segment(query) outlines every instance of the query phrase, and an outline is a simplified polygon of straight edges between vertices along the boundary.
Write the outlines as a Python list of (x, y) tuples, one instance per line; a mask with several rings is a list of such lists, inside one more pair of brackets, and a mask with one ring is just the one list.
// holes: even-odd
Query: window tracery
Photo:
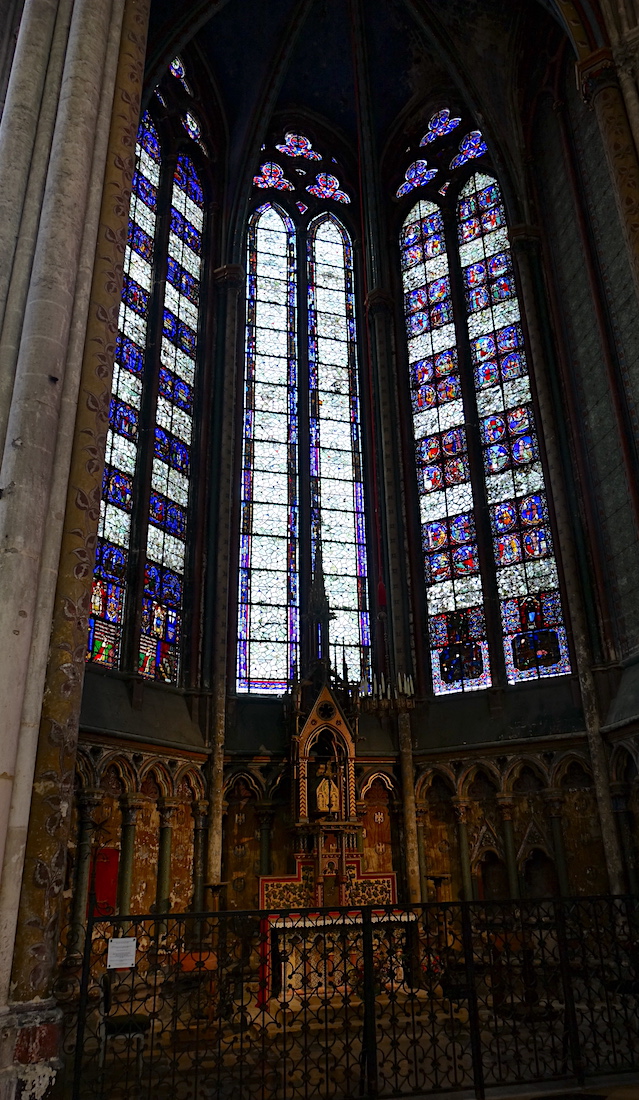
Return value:
[[(242, 511), (240, 564), (237, 688), (241, 692), (285, 692), (300, 672), (300, 587), (309, 588), (312, 574), (320, 567), (331, 610), (330, 640), (354, 680), (368, 675), (370, 642), (353, 251), (351, 237), (332, 211), (323, 210), (306, 225), (298, 219), (309, 211), (308, 203), (293, 202), (289, 214), (282, 206), (269, 201), (257, 208), (249, 221)], [(332, 173), (318, 172), (314, 184), (306, 185), (303, 172), (299, 183), (320, 208), (326, 201), (351, 202)], [(296, 190), (276, 163), (265, 161), (253, 183), (258, 189)], [(287, 132), (281, 152), (311, 160), (322, 159), (305, 136)], [(306, 530), (310, 551), (308, 559), (300, 558), (300, 540)], [(304, 385), (299, 380), (298, 349), (304, 360)], [(300, 431), (308, 442), (308, 452), (299, 450)]]

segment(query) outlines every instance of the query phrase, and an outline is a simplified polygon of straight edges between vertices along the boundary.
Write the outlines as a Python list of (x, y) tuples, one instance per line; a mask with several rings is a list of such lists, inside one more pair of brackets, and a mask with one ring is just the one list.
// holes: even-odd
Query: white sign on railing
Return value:
[(130, 968), (135, 966), (136, 953), (137, 947), (137, 939), (134, 937), (111, 938), (108, 943), (107, 962), (107, 969), (117, 969)]

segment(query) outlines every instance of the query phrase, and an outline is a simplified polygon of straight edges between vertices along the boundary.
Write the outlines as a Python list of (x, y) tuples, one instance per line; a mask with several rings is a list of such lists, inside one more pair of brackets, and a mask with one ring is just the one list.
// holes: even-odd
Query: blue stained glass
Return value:
[(174, 176), (175, 186), (181, 190), (199, 207), (203, 207), (204, 201), (204, 193), (195, 167), (191, 159), (184, 155), (179, 155)]
[(186, 539), (187, 519), (184, 510), (160, 494), (151, 492), (149, 518), (152, 523), (164, 528), (172, 534), (182, 539)]
[(450, 169), (453, 170), (461, 166), (469, 160), (480, 157), (488, 151), (486, 144), (479, 130), (475, 130), (466, 135), (462, 140), (459, 146), (459, 154), (450, 162)]
[(137, 376), (142, 376), (144, 368), (144, 354), (142, 350), (126, 336), (120, 332), (117, 337), (115, 357), (116, 361), (126, 367), (129, 371)]
[[(478, 260), (476, 245), (472, 262), (464, 267), (466, 286), (473, 287), (479, 265), (484, 264), (486, 273), (482, 288), (490, 292), (490, 300), (472, 322), (471, 355), (476, 366), (475, 375), (478, 399), (491, 402), (487, 407), (507, 410), (481, 419), (481, 428), (486, 484), (494, 542), (494, 558), (500, 595), (505, 664), (510, 684), (571, 671), (566, 634), (563, 624), (545, 497), (539, 490), (544, 478), (538, 458), (535, 419), (530, 399), (516, 291), (509, 251), (503, 248), (503, 227), (507, 224), (498, 185), (489, 177), (478, 173), (465, 184), (458, 203), (459, 241), (479, 238), (483, 242), (484, 260)], [(520, 404), (510, 408), (504, 386), (516, 378)], [(546, 618), (543, 591), (547, 589), (553, 594)], [(464, 150), (474, 156), (482, 155), (481, 142)], [(495, 252), (494, 241), (498, 242), (500, 250)]]
[(167, 338), (182, 350), (192, 357), (195, 357), (196, 345), (196, 333), (185, 323), (177, 318), (171, 310), (164, 308), (164, 321), (163, 330)]
[(177, 406), (187, 412), (191, 413), (193, 408), (193, 388), (183, 380), (164, 367), (160, 367), (159, 378), (159, 393), (173, 401)]
[(96, 568), (102, 576), (117, 580), (121, 580), (126, 576), (127, 554), (120, 548), (99, 538), (96, 553)]
[(127, 511), (131, 510), (133, 486), (131, 477), (107, 465), (104, 470), (103, 479), (103, 498), (108, 501)]
[(322, 159), (320, 154), (313, 150), (310, 141), (302, 135), (289, 132), (285, 133), (285, 143), (276, 145), (277, 150), (291, 157), (303, 157), (307, 159), (317, 161)]
[(133, 176), (132, 185), (133, 193), (139, 197), (150, 209), (151, 211), (155, 212), (157, 204), (157, 191), (155, 187), (140, 171), (136, 169)]
[(201, 252), (201, 233), (173, 206), (171, 209), (171, 230), (195, 252), (199, 255)]
[(396, 196), (399, 198), (409, 193), (414, 189), (424, 186), (434, 178), (438, 170), (437, 168), (430, 169), (425, 160), (417, 160), (406, 169), (405, 176), (405, 182), (397, 189)]
[(344, 203), (350, 203), (351, 200), (347, 193), (340, 189), (337, 177), (327, 173), (319, 173), (314, 184), (307, 186), (306, 190), (317, 197), (325, 199), (330, 199)]
[(154, 161), (159, 164), (161, 159), (161, 150), (158, 136), (150, 115), (147, 110), (143, 116), (137, 137), (138, 144), (149, 154)]
[(420, 147), (428, 144), (449, 133), (457, 127), (461, 121), (461, 118), (451, 118), (451, 113), (449, 109), (443, 109), (432, 116), (429, 122), (427, 131), (420, 141)]
[(123, 288), (123, 301), (135, 311), (141, 315), (146, 316), (148, 311), (149, 299), (149, 294), (133, 279), (129, 276), (125, 274)]
[(137, 253), (150, 262), (153, 255), (153, 239), (142, 228), (129, 220), (128, 242)]
[(156, 456), (166, 462), (172, 467), (180, 472), (188, 474), (190, 470), (190, 461), (189, 448), (179, 440), (163, 429), (156, 426), (154, 452)]
[(114, 397), (111, 399), (110, 408), (110, 423), (114, 431), (134, 441), (137, 440), (138, 430), (138, 414), (137, 410)]
[(279, 190), (286, 190), (290, 191), (294, 190), (294, 185), (285, 177), (283, 169), (279, 165), (274, 162), (266, 162), (260, 166), (260, 174), (254, 176), (253, 181), (254, 186), (263, 189), (273, 188)]
[(168, 256), (167, 277), (169, 282), (173, 285), (192, 302), (197, 304), (199, 297), (199, 280), (195, 278), (184, 269), (174, 257)]

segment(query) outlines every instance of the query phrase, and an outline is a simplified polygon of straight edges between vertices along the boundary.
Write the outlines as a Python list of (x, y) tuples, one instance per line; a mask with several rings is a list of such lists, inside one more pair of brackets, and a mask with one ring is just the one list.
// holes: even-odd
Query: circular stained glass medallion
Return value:
[(443, 474), (441, 468), (438, 466), (428, 466), (424, 468), (423, 478), (424, 480), (424, 491), (429, 492), (441, 488), (443, 484)]
[(434, 522), (427, 525), (425, 533), (426, 545), (429, 550), (436, 550), (445, 545), (447, 541), (447, 532), (445, 523)]
[(514, 461), (520, 465), (530, 463), (535, 457), (535, 450), (533, 438), (529, 435), (524, 435), (513, 444), (512, 451)]
[(501, 532), (506, 531), (513, 527), (516, 521), (516, 510), (514, 504), (505, 502), (497, 505), (494, 509), (494, 527), (497, 532)]
[(496, 444), (487, 448), (486, 455), (486, 460), (487, 468), (490, 473), (496, 473), (504, 469), (508, 464), (510, 459), (508, 448), (501, 444)]
[(520, 514), (522, 522), (528, 526), (534, 526), (543, 521), (544, 515), (543, 501), (540, 495), (535, 494), (524, 499), (520, 504)]
[(453, 456), (458, 454), (464, 450), (464, 433), (462, 429), (452, 429), (445, 434), (442, 439), (442, 448), (445, 454)]
[(493, 443), (502, 438), (505, 433), (506, 427), (504, 418), (499, 416), (494, 415), (485, 419), (482, 423), (482, 433), (484, 442), (488, 444)]
[(470, 515), (460, 515), (450, 521), (450, 527), (451, 539), (457, 543), (463, 543), (469, 541), (473, 535), (473, 525)]

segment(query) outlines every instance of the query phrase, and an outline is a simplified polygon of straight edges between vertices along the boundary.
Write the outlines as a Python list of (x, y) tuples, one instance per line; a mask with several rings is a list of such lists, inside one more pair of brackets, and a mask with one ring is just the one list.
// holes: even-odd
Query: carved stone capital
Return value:
[(535, 254), (540, 250), (541, 238), (539, 227), (523, 223), (511, 226), (509, 233), (509, 237), (512, 248), (516, 253), (531, 254)]
[(162, 798), (158, 800), (158, 809), (160, 817), (160, 828), (171, 827), (172, 818), (178, 806), (181, 804), (179, 800), (174, 798)]
[(240, 264), (228, 264), (214, 270), (214, 281), (219, 285), (231, 289), (242, 289), (245, 279), (245, 270)]
[(371, 316), (380, 313), (392, 313), (394, 306), (393, 298), (389, 291), (383, 288), (376, 288), (367, 295), (366, 302), (366, 307), (367, 311)]
[(79, 811), (79, 816), (81, 824), (89, 824), (95, 826), (93, 818), (93, 811), (102, 804), (104, 796), (104, 792), (96, 789), (84, 789), (80, 791), (77, 799)]
[(542, 791), (542, 796), (546, 804), (550, 818), (551, 817), (561, 818), (564, 801), (564, 793), (557, 789), (548, 788)]
[(496, 800), (499, 806), (502, 818), (504, 822), (513, 820), (514, 798), (512, 795), (505, 793), (496, 793)]
[(261, 829), (270, 829), (274, 818), (274, 809), (270, 803), (259, 803), (256, 807), (256, 815)]
[(468, 820), (470, 805), (470, 800), (454, 797), (451, 801), (458, 824), (468, 825)]
[(206, 800), (199, 800), (191, 803), (191, 810), (194, 820), (194, 829), (201, 829), (205, 828), (209, 806), (209, 802)]
[(583, 60), (577, 63), (577, 73), (583, 99), (587, 105), (592, 107), (596, 98), (600, 92), (607, 88), (618, 86), (617, 71), (611, 51), (607, 48), (596, 51)]
[(122, 826), (133, 826), (136, 824), (138, 811), (145, 805), (147, 799), (137, 796), (125, 795), (120, 798), (120, 805), (122, 817)]

